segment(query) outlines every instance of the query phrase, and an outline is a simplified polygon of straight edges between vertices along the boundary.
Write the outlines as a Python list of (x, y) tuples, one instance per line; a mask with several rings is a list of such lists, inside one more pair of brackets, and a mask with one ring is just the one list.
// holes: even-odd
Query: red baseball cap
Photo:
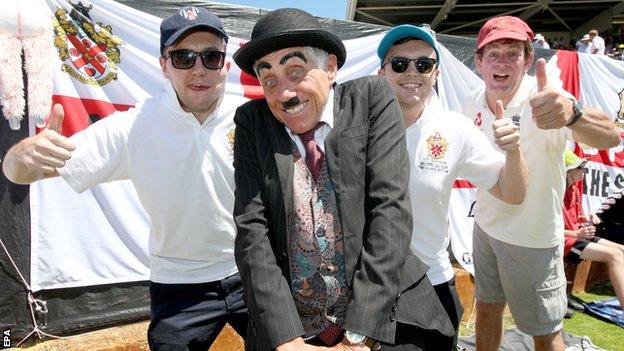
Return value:
[(502, 16), (493, 18), (487, 21), (480, 30), (478, 34), (477, 43), (479, 49), (491, 42), (502, 39), (510, 39), (522, 41), (532, 41), (534, 34), (530, 27), (520, 18), (513, 16)]

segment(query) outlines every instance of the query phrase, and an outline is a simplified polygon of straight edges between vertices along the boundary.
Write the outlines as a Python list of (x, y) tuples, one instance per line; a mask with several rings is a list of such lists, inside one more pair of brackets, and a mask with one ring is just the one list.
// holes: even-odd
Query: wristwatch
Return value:
[(349, 344), (353, 345), (357, 345), (362, 344), (366, 341), (366, 336), (345, 330), (344, 334), (345, 338)]
[(581, 117), (583, 113), (583, 106), (581, 102), (577, 100), (570, 98), (572, 102), (573, 113), (573, 117), (570, 120), (565, 126), (568, 127), (572, 125), (578, 121)]
[(364, 345), (373, 350), (380, 350), (380, 344), (374, 340), (363, 335), (345, 330), (344, 335), (347, 342), (352, 345)]

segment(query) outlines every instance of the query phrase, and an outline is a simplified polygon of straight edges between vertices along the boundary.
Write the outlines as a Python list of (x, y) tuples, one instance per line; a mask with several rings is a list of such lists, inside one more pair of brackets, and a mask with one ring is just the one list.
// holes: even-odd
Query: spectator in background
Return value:
[(614, 54), (613, 58), (615, 59), (624, 61), (624, 44), (620, 44), (617, 46), (617, 50)]
[(550, 46), (546, 41), (542, 34), (538, 33), (539, 34), (536, 34), (532, 42), (532, 46), (535, 48), (551, 49), (550, 48)]
[(590, 53), (595, 54), (604, 55), (605, 53), (605, 42), (603, 38), (598, 35), (598, 31), (596, 29), (592, 29), (589, 33), (589, 35), (591, 42)]
[(582, 179), (585, 172), (584, 168), (587, 162), (567, 149), (564, 153), (564, 159), (566, 167), (566, 192), (564, 198), (564, 209), (563, 216), (565, 229), (564, 256), (570, 261), (577, 264), (584, 260), (603, 262), (607, 263), (611, 283), (621, 306), (624, 306), (624, 246), (595, 235), (596, 229), (594, 225), (599, 218), (594, 215), (589, 219), (583, 214), (581, 190), (578, 186), (578, 182)]
[[(504, 16), (489, 19), (479, 31), (475, 56), (475, 66), (485, 84), (471, 93), (463, 108), (463, 113), (471, 118), (481, 117), (483, 127), (490, 125), (495, 117), (497, 100), (501, 100), (505, 108), (504, 115), (512, 118), (520, 128), (521, 151), (529, 170), (529, 179), (526, 197), (521, 205), (510, 205), (483, 191), (477, 193), (475, 222), (473, 240), (475, 271), (475, 293), (477, 301), (476, 342), (479, 351), (498, 350), (503, 332), (502, 313), (507, 302), (518, 328), (525, 333), (533, 336), (536, 350), (563, 350), (562, 319), (567, 309), (565, 276), (563, 270), (563, 237), (562, 200), (565, 189), (565, 168), (562, 156), (568, 139), (573, 139), (597, 148), (608, 148), (618, 145), (620, 141), (618, 131), (608, 114), (597, 109), (585, 108), (568, 93), (549, 85), (546, 73), (546, 62), (543, 58), (536, 61), (536, 78), (526, 75), (534, 60), (534, 53), (530, 44), (534, 33), (520, 17)], [(490, 141), (494, 141), (495, 136), (492, 128), (483, 128)]]
[(597, 229), (602, 237), (614, 242), (624, 245), (624, 222), (622, 216), (624, 213), (624, 188), (620, 188), (615, 190), (601, 203), (601, 207), (596, 212), (596, 214), (599, 218), (601, 223), (597, 224)]
[(591, 41), (589, 34), (585, 34), (580, 40), (580, 44), (577, 49), (578, 52), (583, 53), (590, 53), (591, 44), (590, 40)]

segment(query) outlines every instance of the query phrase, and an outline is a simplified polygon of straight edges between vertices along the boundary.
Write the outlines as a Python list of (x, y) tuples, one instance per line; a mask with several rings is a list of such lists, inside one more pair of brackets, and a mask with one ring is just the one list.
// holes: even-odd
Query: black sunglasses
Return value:
[(204, 66), (210, 70), (216, 70), (221, 69), (224, 65), (225, 53), (217, 50), (207, 50), (200, 52), (184, 49), (179, 50), (171, 50), (164, 59), (171, 58), (172, 66), (178, 69), (190, 69), (195, 65), (196, 59), (199, 55)]
[(408, 68), (410, 62), (413, 61), (417, 70), (422, 74), (426, 74), (432, 71), (433, 68), (437, 62), (437, 60), (432, 58), (427, 57), (409, 58), (400, 56), (396, 56), (388, 59), (393, 71), (397, 73), (401, 73), (405, 72)]

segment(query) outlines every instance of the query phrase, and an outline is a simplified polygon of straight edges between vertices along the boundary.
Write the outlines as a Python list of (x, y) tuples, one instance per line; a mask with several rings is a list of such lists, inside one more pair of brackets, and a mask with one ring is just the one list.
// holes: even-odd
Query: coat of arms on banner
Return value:
[(64, 8), (57, 8), (53, 21), (54, 27), (54, 43), (58, 51), (60, 59), (63, 63), (61, 70), (69, 74), (74, 78), (85, 84), (98, 85), (104, 85), (117, 78), (117, 66), (120, 62), (120, 54), (119, 45), (123, 43), (121, 39), (113, 35), (111, 26), (98, 22), (93, 22), (88, 15), (93, 6), (86, 7), (81, 2), (75, 4), (69, 15)]
[(616, 116), (615, 123), (615, 125), (619, 128), (624, 129), (624, 89), (621, 90), (618, 95), (620, 102), (620, 108)]

